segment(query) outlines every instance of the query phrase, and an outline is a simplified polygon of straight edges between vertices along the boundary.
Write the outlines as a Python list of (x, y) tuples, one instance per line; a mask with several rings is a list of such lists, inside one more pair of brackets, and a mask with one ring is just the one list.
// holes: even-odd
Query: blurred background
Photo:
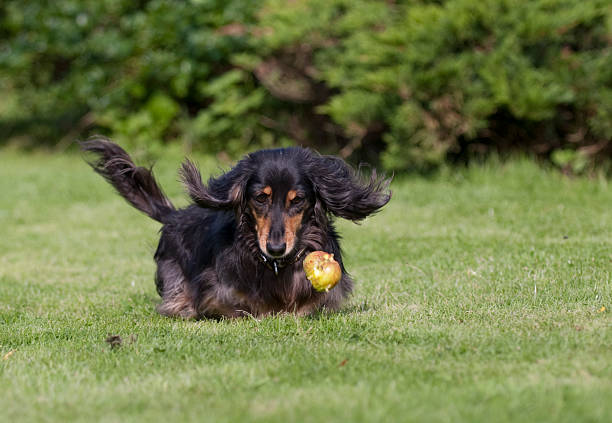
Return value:
[(213, 154), (223, 160), (232, 160), (246, 151), (273, 146), (304, 145), (357, 162), (366, 160), (390, 171), (430, 172), (447, 163), (463, 163), (492, 155), (525, 154), (539, 158), (569, 173), (587, 173), (597, 169), (610, 169), (609, 159), (612, 155), (612, 7), (609, 0), (386, 0), (241, 0), (141, 1), (123, 0), (2, 1), (0, 7), (0, 144), (60, 151), (74, 148), (74, 141), (95, 134), (106, 134), (129, 149), (159, 154), (173, 144), (186, 151)]

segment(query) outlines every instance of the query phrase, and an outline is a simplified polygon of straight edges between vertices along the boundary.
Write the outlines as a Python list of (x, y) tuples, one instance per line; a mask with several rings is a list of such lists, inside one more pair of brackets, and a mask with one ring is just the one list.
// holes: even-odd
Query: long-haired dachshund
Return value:
[[(137, 167), (121, 147), (104, 138), (95, 138), (82, 143), (82, 149), (96, 156), (89, 164), (103, 177), (134, 207), (163, 224), (160, 241), (154, 256), (157, 265), (156, 286), (162, 301), (157, 310), (164, 315), (188, 318), (258, 316), (281, 312), (294, 312), (303, 316), (322, 308), (336, 310), (352, 289), (352, 281), (343, 267), (338, 235), (331, 220), (333, 215), (357, 222), (377, 211), (389, 201), (391, 194), (388, 188), (390, 180), (377, 177), (375, 169), (367, 180), (363, 180), (339, 158), (322, 156), (306, 148), (287, 148), (258, 151), (247, 155), (229, 171), (203, 184), (199, 170), (191, 161), (185, 160), (180, 170), (180, 177), (193, 203), (184, 209), (176, 209), (158, 186), (150, 169)], [(341, 266), (342, 276), (337, 286), (328, 292), (316, 292), (305, 276), (302, 263), (304, 256), (315, 249), (332, 253)]]

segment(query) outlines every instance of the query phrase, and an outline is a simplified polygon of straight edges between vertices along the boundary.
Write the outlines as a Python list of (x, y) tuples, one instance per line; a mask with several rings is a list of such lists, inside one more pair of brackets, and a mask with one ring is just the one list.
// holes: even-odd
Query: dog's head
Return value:
[(197, 205), (207, 208), (233, 210), (240, 216), (250, 217), (260, 251), (267, 256), (275, 259), (287, 256), (295, 252), (299, 245), (300, 234), (304, 226), (311, 224), (326, 228), (329, 214), (331, 214), (358, 222), (378, 210), (389, 201), (391, 194), (388, 190), (390, 179), (378, 178), (374, 170), (366, 181), (339, 158), (323, 156), (303, 148), (288, 148), (284, 149), (262, 150), (248, 155), (227, 173), (209, 180), (207, 187), (203, 184), (197, 167), (190, 161), (185, 161), (181, 170), (181, 177), (191, 198)]

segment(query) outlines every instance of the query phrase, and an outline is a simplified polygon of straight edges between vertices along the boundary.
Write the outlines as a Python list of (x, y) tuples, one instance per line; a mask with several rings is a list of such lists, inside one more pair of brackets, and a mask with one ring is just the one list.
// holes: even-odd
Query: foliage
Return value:
[[(209, 83), (223, 76), (231, 67), (229, 60), (232, 54), (245, 48), (247, 41), (243, 36), (228, 36), (232, 31), (231, 22), (248, 22), (257, 2), (216, 0), (168, 1), (158, 0), (137, 2), (118, 0), (63, 0), (53, 3), (42, 1), (23, 2), (13, 1), (5, 2), (1, 27), (6, 31), (0, 54), (0, 64), (8, 76), (4, 88), (20, 97), (19, 105), (3, 123), (11, 132), (21, 129), (34, 137), (36, 142), (55, 142), (63, 137), (75, 138), (91, 131), (109, 132), (123, 142), (139, 144), (176, 138), (185, 131), (183, 124), (185, 119), (199, 119), (199, 110), (207, 110), (216, 95)], [(240, 121), (243, 112), (259, 105), (258, 95), (248, 92), (254, 98), (242, 112), (233, 111), (227, 118)], [(233, 133), (239, 136), (253, 127), (247, 124), (233, 128)], [(221, 107), (220, 102), (213, 102), (216, 108)]]
[(411, 1), (397, 4), (381, 2), (339, 0), (335, 1), (317, 0), (297, 3), (294, 7), (281, 7), (282, 0), (268, 3), (260, 22), (260, 26), (271, 28), (262, 41), (270, 57), (308, 55), (307, 64), (315, 69), (313, 78), (323, 81), (334, 92), (318, 110), (340, 126), (351, 145), (362, 146), (372, 131), (381, 135), (384, 164), (393, 169), (435, 166), (450, 155), (463, 155), (493, 148), (503, 150), (516, 147), (547, 154), (561, 148), (580, 151), (584, 155), (612, 151), (612, 56), (611, 51), (612, 11), (607, 1), (525, 0), (487, 1), (453, 0), (439, 2)]
[(36, 142), (54, 143), (101, 131), (138, 145), (179, 139), (191, 146), (214, 152), (224, 151), (233, 155), (248, 149), (298, 142), (356, 159), (378, 159), (389, 169), (430, 169), (447, 159), (462, 160), (491, 151), (525, 150), (549, 158), (559, 166), (580, 171), (612, 154), (612, 11), (607, 0), (448, 0), (442, 1), (410, 0), (390, 2), (367, 0), (267, 0), (262, 2), (206, 0), (176, 1), (74, 0), (21, 2), (10, 0), (0, 5), (0, 64), (7, 101), (1, 109), (0, 128), (9, 138), (24, 133)]

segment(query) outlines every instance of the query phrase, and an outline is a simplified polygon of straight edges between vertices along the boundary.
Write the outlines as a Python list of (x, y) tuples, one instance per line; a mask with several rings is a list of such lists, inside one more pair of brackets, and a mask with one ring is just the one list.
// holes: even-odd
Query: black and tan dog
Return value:
[[(375, 171), (365, 182), (339, 158), (323, 156), (304, 148), (289, 148), (257, 151), (246, 156), (228, 172), (210, 180), (204, 185), (197, 167), (187, 159), (180, 170), (181, 179), (194, 204), (177, 211), (158, 186), (150, 170), (136, 165), (122, 148), (106, 139), (96, 138), (82, 143), (82, 149), (96, 156), (90, 165), (109, 182), (134, 207), (163, 224), (160, 241), (155, 256), (157, 267), (156, 279), (157, 291), (163, 299), (157, 310), (164, 315), (187, 317), (236, 317), (248, 314), (259, 316), (280, 312), (310, 313), (321, 308), (336, 309), (352, 290), (352, 281), (343, 268), (338, 236), (332, 222), (332, 215), (358, 221), (377, 211), (390, 200), (389, 179), (378, 178)], [(302, 266), (303, 256), (317, 249), (334, 254), (342, 269), (342, 277), (336, 288), (328, 292), (316, 292), (306, 278)]]

